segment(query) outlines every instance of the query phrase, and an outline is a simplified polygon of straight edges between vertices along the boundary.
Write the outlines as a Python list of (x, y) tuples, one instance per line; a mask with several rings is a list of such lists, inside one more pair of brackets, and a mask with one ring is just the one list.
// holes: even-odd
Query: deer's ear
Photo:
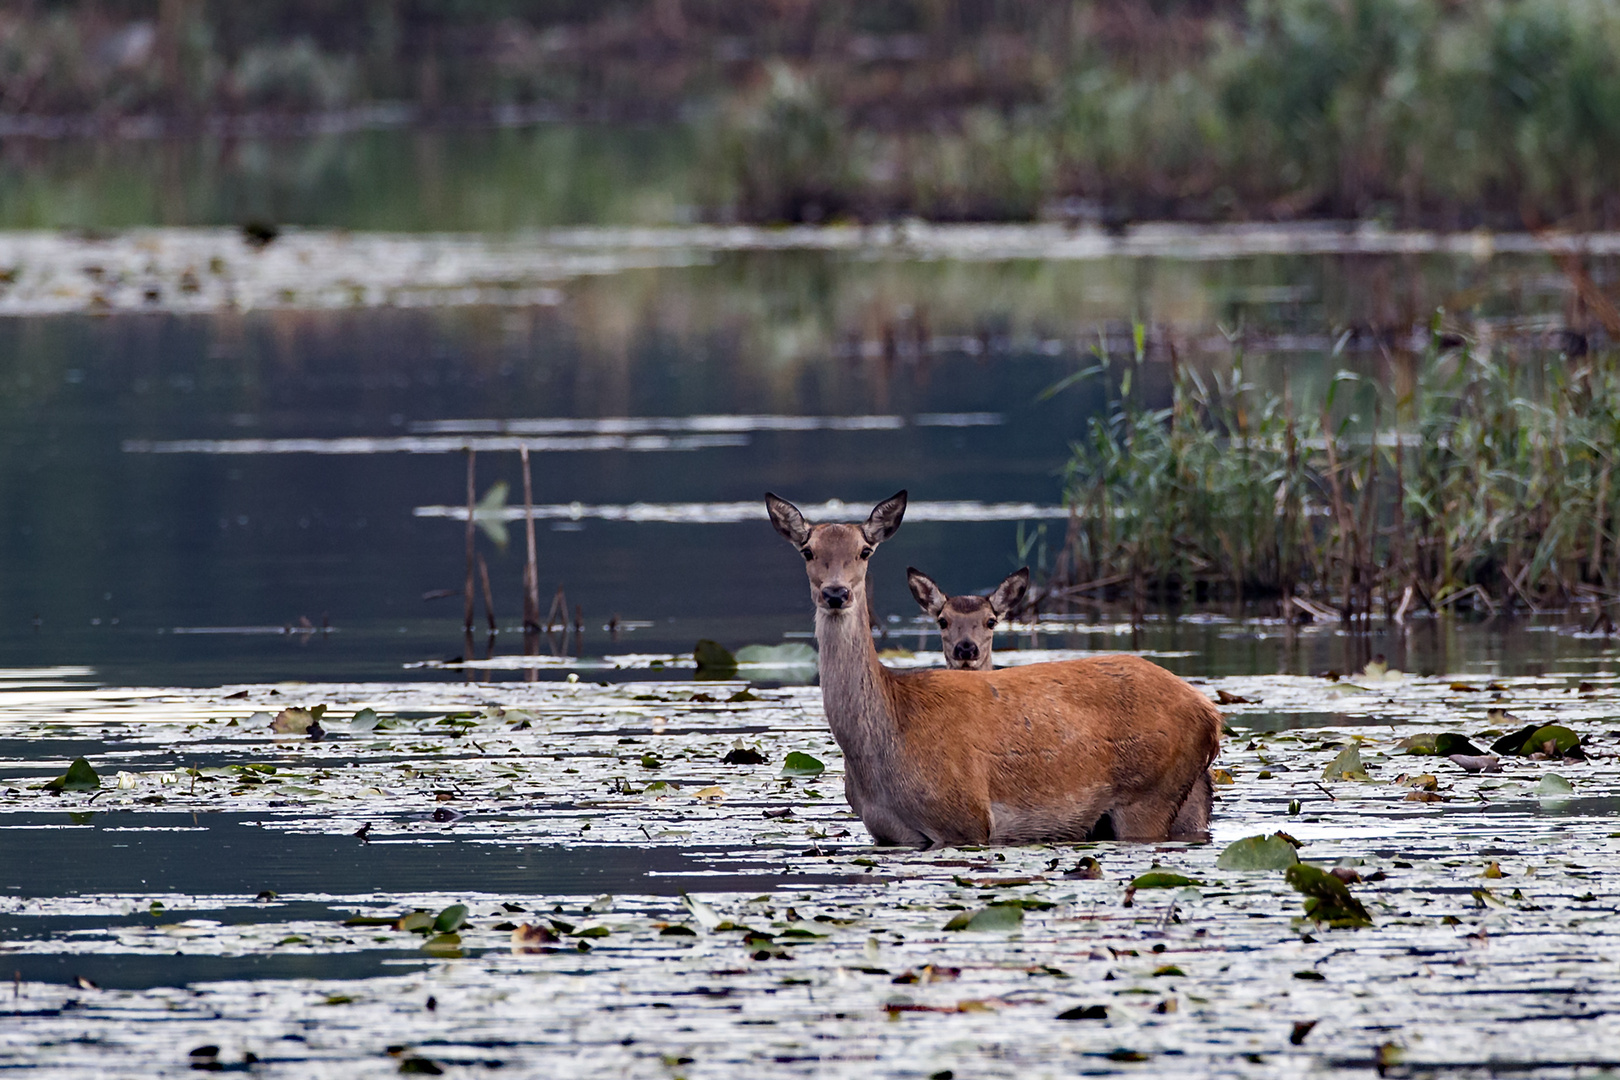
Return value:
[(908, 585), (912, 594), (923, 610), (931, 617), (937, 617), (949, 599), (929, 576), (914, 568), (908, 567), (907, 572)]
[(1005, 617), (1008, 613), (1017, 609), (1026, 594), (1029, 584), (1029, 571), (1026, 566), (1006, 578), (989, 598), (989, 603), (995, 615), (999, 618)]
[(874, 546), (887, 540), (897, 531), (903, 518), (907, 502), (907, 492), (902, 490), (893, 496), (877, 505), (861, 528), (862, 533), (867, 542)]
[(779, 533), (797, 548), (803, 548), (810, 538), (810, 527), (797, 507), (785, 500), (770, 493), (766, 493), (765, 498), (766, 507), (773, 526)]

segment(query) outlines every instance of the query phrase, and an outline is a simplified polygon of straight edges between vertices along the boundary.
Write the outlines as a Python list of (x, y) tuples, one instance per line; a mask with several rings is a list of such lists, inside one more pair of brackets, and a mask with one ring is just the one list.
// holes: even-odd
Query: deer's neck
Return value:
[(880, 767), (895, 752), (898, 730), (889, 684), (893, 677), (879, 662), (867, 620), (855, 612), (864, 612), (864, 605), (852, 605), (853, 610), (840, 616), (817, 609), (816, 632), (819, 649), (820, 678), (827, 721), (845, 754), (850, 776), (859, 782), (871, 767)]

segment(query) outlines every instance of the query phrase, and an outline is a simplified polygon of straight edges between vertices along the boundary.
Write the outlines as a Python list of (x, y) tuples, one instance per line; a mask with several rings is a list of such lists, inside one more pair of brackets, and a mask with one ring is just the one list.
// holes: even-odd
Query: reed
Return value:
[(1620, 596), (1620, 489), (1613, 471), (1620, 446), (1620, 354), (1569, 355), (1493, 348), (1441, 334), (1437, 326), (1424, 355), (1386, 358), (1379, 371), (1339, 371), (1313, 405), (1287, 386), (1264, 385), (1248, 376), (1241, 353), (1232, 368), (1214, 374), (1180, 366), (1171, 373), (1168, 402), (1141, 390), (1148, 362), (1143, 328), (1137, 327), (1135, 354), (1120, 358), (1101, 353), (1070, 381), (1101, 379), (1108, 388), (1108, 405), (1075, 443), (1065, 478), (1072, 523), (1047, 595), (1111, 592), (1136, 601), (1262, 597), (1347, 620), (1404, 614), (1415, 606), (1523, 610), (1606, 604)]

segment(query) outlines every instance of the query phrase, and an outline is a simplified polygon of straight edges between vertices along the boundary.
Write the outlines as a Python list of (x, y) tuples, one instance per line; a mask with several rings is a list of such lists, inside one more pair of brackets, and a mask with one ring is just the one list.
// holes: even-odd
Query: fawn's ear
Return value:
[(907, 502), (907, 492), (902, 490), (893, 496), (877, 505), (861, 528), (863, 536), (869, 544), (876, 545), (890, 539), (899, 528), (904, 515)]
[(1029, 569), (1025, 567), (1008, 576), (989, 598), (989, 603), (995, 615), (999, 618), (1005, 617), (1008, 613), (1017, 609), (1026, 594), (1029, 584)]
[(802, 549), (809, 540), (811, 529), (798, 508), (789, 502), (771, 493), (766, 493), (765, 498), (766, 507), (773, 526), (779, 533), (797, 548)]
[(931, 617), (937, 617), (949, 599), (928, 576), (919, 570), (908, 566), (907, 573), (908, 585), (912, 594), (923, 610)]

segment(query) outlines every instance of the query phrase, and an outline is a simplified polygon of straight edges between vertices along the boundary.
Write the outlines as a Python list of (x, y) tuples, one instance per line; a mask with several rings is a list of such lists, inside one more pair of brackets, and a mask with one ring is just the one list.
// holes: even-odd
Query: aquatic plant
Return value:
[(1270, 387), (1250, 378), (1240, 353), (1231, 369), (1208, 374), (1183, 365), (1172, 371), (1168, 406), (1143, 392), (1145, 331), (1137, 327), (1134, 353), (1121, 360), (1099, 348), (1094, 363), (1066, 381), (1101, 378), (1110, 389), (1109, 408), (1089, 422), (1067, 468), (1066, 495), (1073, 517), (1053, 590), (1127, 592), (1140, 604), (1148, 597), (1265, 595), (1346, 619), (1461, 603), (1490, 610), (1610, 602), (1620, 585), (1614, 466), (1620, 447), (1620, 377), (1611, 354), (1580, 356), (1499, 348), (1440, 333), (1438, 318), (1425, 353), (1368, 374), (1339, 370), (1315, 407), (1286, 384)]

